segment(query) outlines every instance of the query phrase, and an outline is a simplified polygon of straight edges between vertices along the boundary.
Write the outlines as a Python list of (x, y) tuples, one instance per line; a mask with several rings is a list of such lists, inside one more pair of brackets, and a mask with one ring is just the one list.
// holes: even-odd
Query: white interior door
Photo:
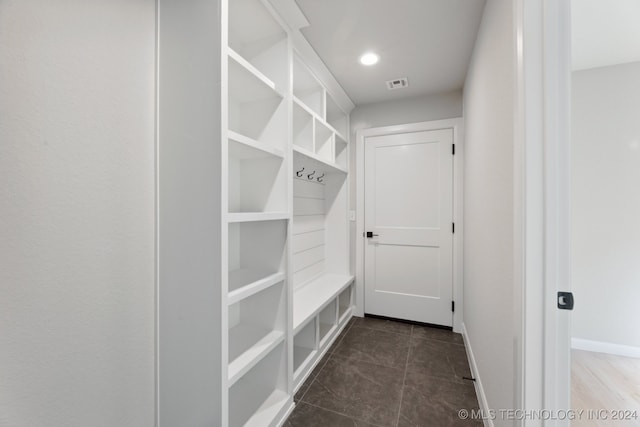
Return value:
[(448, 326), (452, 326), (453, 244), (452, 220), (453, 216), (453, 129), (443, 129), (381, 136), (367, 137), (365, 141), (365, 231), (373, 235), (365, 239), (365, 313)]

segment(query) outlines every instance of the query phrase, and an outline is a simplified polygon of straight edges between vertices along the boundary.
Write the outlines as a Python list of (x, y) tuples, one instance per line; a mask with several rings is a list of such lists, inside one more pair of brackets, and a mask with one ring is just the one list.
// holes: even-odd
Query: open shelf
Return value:
[(334, 163), (333, 154), (333, 138), (334, 136), (333, 131), (322, 122), (316, 119), (315, 124), (315, 152), (320, 158), (332, 163)]
[(284, 319), (286, 314), (284, 285), (281, 281), (279, 285), (273, 286), (229, 306), (229, 346), (228, 350), (229, 360), (228, 376), (230, 385), (234, 383), (272, 349), (285, 339), (285, 324)]
[(272, 147), (262, 144), (257, 141), (232, 131), (228, 131), (229, 147), (229, 155), (239, 159), (281, 158), (282, 159), (286, 156), (282, 149)]
[(336, 300), (334, 297), (320, 312), (318, 316), (319, 326), (318, 330), (319, 332), (319, 346), (322, 347), (328, 338), (331, 334), (332, 330), (336, 327), (337, 323)]
[(266, 221), (231, 223), (228, 228), (229, 251), (228, 249), (230, 291), (237, 291), (248, 285), (252, 284), (251, 280), (256, 277), (255, 281), (268, 279), (270, 282), (278, 279), (270, 276), (285, 272), (287, 221)]
[(323, 158), (316, 154), (300, 147), (295, 146), (293, 147), (294, 155), (294, 170), (299, 170), (298, 166), (305, 165), (306, 168), (312, 168), (312, 170), (321, 171), (328, 174), (333, 173), (347, 174), (347, 170), (346, 167), (342, 167), (328, 160)]
[(285, 212), (287, 208), (287, 168), (283, 158), (271, 155), (260, 157), (254, 157), (259, 151), (230, 139), (229, 149), (228, 173), (229, 177), (228, 206), (229, 212), (235, 213), (246, 212)]
[(230, 352), (238, 352), (234, 359), (229, 363), (228, 374), (229, 385), (232, 385), (256, 363), (260, 361), (266, 354), (285, 339), (285, 334), (281, 331), (270, 331), (266, 329), (255, 328), (239, 325), (230, 330), (230, 335), (229, 342)]
[(297, 103), (294, 102), (293, 107), (293, 144), (309, 151), (313, 151), (313, 140), (314, 136), (313, 121), (313, 116)]
[(301, 61), (297, 56), (295, 56), (293, 70), (293, 94), (297, 99), (321, 118), (324, 119), (325, 115), (325, 105), (324, 101), (325, 97), (324, 89), (312, 73)]
[(228, 222), (231, 223), (252, 222), (265, 221), (284, 220), (288, 219), (289, 215), (287, 212), (270, 212), (262, 213), (249, 212), (245, 213), (228, 213)]
[(279, 88), (285, 88), (287, 81), (288, 45), (286, 32), (283, 28), (265, 7), (261, 0), (234, 0), (229, 2), (228, 42), (231, 49), (274, 82)]
[(347, 142), (337, 134), (335, 136), (335, 163), (341, 167), (348, 168), (348, 146)]
[(257, 80), (262, 82), (266, 86), (272, 89), (276, 93), (282, 96), (283, 92), (281, 88), (278, 87), (274, 81), (264, 74), (252, 64), (234, 50), (231, 48), (227, 48), (227, 53), (229, 57), (229, 62), (232, 62), (245, 69), (248, 74), (253, 76)]
[(294, 333), (312, 317), (316, 315), (326, 304), (336, 298), (337, 295), (353, 281), (353, 275), (332, 274), (324, 274), (308, 282), (293, 292), (293, 323)]
[(338, 298), (338, 318), (340, 321), (343, 317), (352, 306), (352, 292), (353, 286), (351, 285), (343, 290), (340, 294)]
[(296, 334), (294, 338), (294, 377), (297, 377), (307, 364), (316, 352), (316, 322), (314, 318)]
[(326, 99), (326, 122), (336, 130), (336, 132), (342, 135), (346, 135), (348, 131), (348, 116), (344, 113), (333, 99), (328, 93)]
[(229, 305), (234, 304), (239, 301), (267, 288), (285, 280), (285, 273), (281, 272), (271, 274), (263, 270), (257, 270), (246, 268), (241, 268), (229, 272), (229, 291), (227, 300)]
[(229, 130), (266, 146), (282, 150), (286, 150), (287, 134), (287, 105), (283, 100), (283, 96), (276, 88), (274, 84), (251, 68), (246, 66), (246, 63), (235, 55), (230, 54), (228, 64), (229, 74), (228, 95)]
[(229, 427), (260, 427), (269, 426), (283, 410), (290, 399), (287, 390), (287, 378), (286, 347), (282, 342), (273, 349), (243, 376), (237, 380), (229, 390)]

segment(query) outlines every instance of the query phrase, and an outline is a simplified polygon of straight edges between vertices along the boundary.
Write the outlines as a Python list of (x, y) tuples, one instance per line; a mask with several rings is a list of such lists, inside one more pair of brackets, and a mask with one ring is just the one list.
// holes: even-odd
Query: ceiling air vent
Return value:
[(392, 90), (409, 87), (408, 86), (408, 80), (405, 76), (404, 78), (400, 78), (387, 81), (386, 83), (388, 90)]

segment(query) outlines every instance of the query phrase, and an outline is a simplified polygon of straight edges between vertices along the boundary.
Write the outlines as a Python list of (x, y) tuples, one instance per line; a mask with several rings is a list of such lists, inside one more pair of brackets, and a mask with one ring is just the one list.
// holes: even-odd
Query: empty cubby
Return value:
[(298, 99), (319, 116), (324, 119), (325, 114), (324, 99), (324, 89), (315, 77), (309, 70), (300, 60), (299, 58), (295, 57), (293, 71), (293, 88), (294, 96)]
[(333, 138), (334, 136), (333, 131), (320, 121), (316, 120), (315, 125), (315, 148), (316, 154), (324, 160), (331, 162), (334, 162), (333, 155)]
[(232, 58), (230, 56), (228, 64), (229, 71), (228, 104), (229, 130), (254, 140), (269, 147), (274, 147), (284, 151), (287, 147), (287, 103), (283, 101), (282, 94), (273, 89)]
[(229, 376), (232, 381), (246, 367), (251, 365), (266, 350), (283, 339), (285, 331), (286, 297), (284, 282), (281, 282), (229, 306), (229, 346), (228, 350), (229, 364)]
[(274, 83), (281, 90), (285, 90), (288, 79), (288, 48), (287, 33), (272, 15), (268, 12), (261, 0), (234, 0), (229, 2), (229, 18), (228, 39), (229, 47), (233, 50)]
[[(286, 255), (287, 221), (282, 220), (270, 221), (242, 222), (229, 224), (228, 238), (229, 242), (228, 261), (230, 278), (235, 276), (252, 277), (265, 277), (275, 273), (284, 271)], [(247, 283), (229, 280), (230, 292)]]
[(229, 175), (228, 208), (229, 212), (285, 212), (287, 208), (287, 178), (286, 163), (282, 157), (272, 155), (262, 151), (253, 149), (245, 144), (229, 139), (229, 154), (228, 171)]
[(295, 377), (300, 369), (316, 350), (316, 319), (314, 318), (295, 335), (294, 340), (294, 374)]
[(352, 304), (352, 285), (351, 285), (341, 292), (338, 299), (338, 314), (340, 320), (348, 310)]
[(333, 127), (340, 135), (346, 136), (348, 129), (348, 121), (347, 116), (340, 108), (337, 104), (329, 94), (327, 94), (326, 99), (326, 119), (327, 123)]
[(337, 319), (336, 314), (336, 302), (334, 298), (318, 315), (319, 327), (319, 339), (321, 343), (320, 345), (330, 336), (331, 332), (336, 325)]
[(295, 102), (293, 105), (293, 144), (306, 150), (313, 152), (313, 119), (312, 115)]
[(261, 427), (271, 425), (272, 421), (284, 407), (289, 398), (287, 391), (287, 379), (286, 346), (282, 342), (271, 351), (229, 389), (229, 427)]
[(346, 141), (336, 134), (335, 139), (335, 163), (344, 168), (348, 168), (348, 145)]

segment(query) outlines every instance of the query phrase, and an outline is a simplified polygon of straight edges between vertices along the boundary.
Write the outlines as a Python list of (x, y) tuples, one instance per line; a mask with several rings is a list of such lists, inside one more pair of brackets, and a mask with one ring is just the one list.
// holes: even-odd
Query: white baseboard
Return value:
[[(468, 336), (464, 321), (462, 324), (462, 334), (471, 370), (472, 375), (475, 380), (474, 384), (480, 407), (482, 413), (489, 414), (490, 410), (476, 363), (475, 359)], [(494, 427), (493, 420), (487, 418), (483, 420), (485, 427)]]
[(605, 353), (615, 355), (637, 358), (640, 358), (640, 347), (629, 346), (611, 343), (575, 338), (571, 338), (571, 348), (576, 349), (594, 352)]

